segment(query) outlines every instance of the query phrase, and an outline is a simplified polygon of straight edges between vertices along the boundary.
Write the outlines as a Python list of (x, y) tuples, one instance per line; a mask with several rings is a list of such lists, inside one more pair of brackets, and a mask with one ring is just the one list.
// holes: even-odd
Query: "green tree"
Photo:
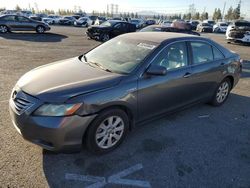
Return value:
[(192, 18), (192, 19), (197, 20), (201, 19), (200, 18), (200, 13), (198, 12), (196, 12)]
[(19, 5), (16, 5), (15, 10), (17, 11), (21, 11), (21, 9)]
[(233, 20), (234, 18), (232, 5), (228, 10), (226, 16), (225, 14), (225, 19), (228, 20)]
[(135, 16), (135, 18), (138, 18), (138, 13), (136, 11)]
[(131, 18), (134, 18), (135, 16), (133, 12), (131, 14)]

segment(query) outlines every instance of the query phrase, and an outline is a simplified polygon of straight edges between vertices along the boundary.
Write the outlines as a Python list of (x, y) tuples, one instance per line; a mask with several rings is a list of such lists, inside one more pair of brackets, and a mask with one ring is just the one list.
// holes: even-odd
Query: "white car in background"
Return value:
[(80, 18), (74, 21), (74, 26), (75, 26), (78, 27), (76, 26), (82, 27), (82, 26), (86, 27), (91, 26), (93, 21), (88, 17), (80, 17)]
[(167, 20), (163, 20), (160, 25), (166, 27), (171, 27), (172, 21)]
[(226, 33), (228, 25), (228, 23), (224, 22), (220, 22), (216, 23), (213, 27), (213, 32), (218, 33)]
[(53, 23), (54, 24), (58, 24), (60, 19), (61, 19), (61, 16), (55, 15), (49, 15), (48, 18), (51, 18)]
[(237, 42), (250, 43), (250, 22), (242, 20), (238, 20), (236, 21), (231, 23), (228, 27), (226, 33), (226, 39), (230, 42)]
[(44, 17), (46, 18), (42, 18), (42, 21), (50, 25), (53, 24), (54, 24), (53, 19), (48, 17)]

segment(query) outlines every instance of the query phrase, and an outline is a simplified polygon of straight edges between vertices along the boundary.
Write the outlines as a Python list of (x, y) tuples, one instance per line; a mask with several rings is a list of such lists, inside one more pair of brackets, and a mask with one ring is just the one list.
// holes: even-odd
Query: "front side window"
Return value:
[(2, 17), (1, 20), (10, 21), (15, 21), (15, 16), (4, 16), (6, 17)]
[(163, 66), (168, 70), (171, 70), (183, 67), (188, 65), (188, 60), (186, 44), (185, 42), (179, 42), (171, 45), (167, 48), (162, 51), (157, 57), (154, 61), (153, 63), (158, 65)]
[(207, 44), (208, 43), (198, 42), (191, 42), (191, 46), (193, 54), (193, 63), (195, 64), (199, 64), (208, 62), (213, 61), (213, 54), (211, 45)]

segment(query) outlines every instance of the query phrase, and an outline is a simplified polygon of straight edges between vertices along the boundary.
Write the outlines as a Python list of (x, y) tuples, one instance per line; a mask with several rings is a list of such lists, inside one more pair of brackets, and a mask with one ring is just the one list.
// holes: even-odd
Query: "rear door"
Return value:
[(194, 42), (189, 42), (189, 46), (192, 53), (192, 77), (193, 83), (191, 88), (195, 94), (193, 97), (197, 99), (207, 98), (212, 96), (218, 83), (218, 80), (221, 80), (223, 72), (223, 68), (224, 56), (217, 48), (208, 43), (204, 41), (192, 41)]
[(15, 17), (17, 16), (13, 15), (8, 15), (10, 16), (6, 16), (2, 17), (1, 22), (6, 25), (7, 25), (7, 28), (8, 26), (11, 30), (15, 30), (16, 22)]
[(122, 23), (116, 23), (113, 27), (112, 36), (115, 37), (123, 33), (123, 30)]

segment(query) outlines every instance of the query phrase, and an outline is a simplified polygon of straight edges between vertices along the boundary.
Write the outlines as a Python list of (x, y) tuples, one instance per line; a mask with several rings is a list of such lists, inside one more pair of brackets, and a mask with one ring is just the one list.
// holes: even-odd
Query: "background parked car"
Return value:
[(135, 25), (137, 29), (142, 28), (144, 23), (143, 20), (139, 19), (131, 19), (130, 23), (131, 23)]
[(59, 20), (59, 24), (62, 25), (73, 25), (76, 20), (74, 17), (70, 16), (66, 16), (60, 19)]
[(30, 16), (29, 18), (33, 20), (40, 21), (42, 21), (42, 18), (37, 16)]
[(213, 20), (204, 20), (203, 23), (207, 23), (211, 25), (211, 26), (215, 25), (215, 21)]
[(226, 32), (228, 25), (226, 22), (220, 22), (216, 23), (213, 27), (213, 32), (218, 33), (226, 33)]
[(106, 17), (98, 17), (95, 22), (94, 25), (99, 25), (105, 22), (106, 21), (107, 21)]
[(160, 25), (167, 27), (171, 27), (172, 21), (166, 20), (162, 20), (160, 23)]
[(149, 26), (148, 26), (140, 30), (140, 32), (170, 32), (183, 33), (195, 35), (200, 36), (200, 34), (191, 30), (180, 29), (178, 28), (171, 27), (167, 27), (160, 25), (151, 25)]
[(197, 27), (196, 31), (203, 32), (213, 32), (213, 26), (207, 23), (200, 23)]
[(103, 41), (107, 41), (111, 38), (115, 37), (121, 34), (132, 32), (135, 32), (136, 30), (136, 29), (135, 25), (124, 21), (114, 20), (108, 20), (102, 24), (98, 26), (99, 25), (89, 27), (86, 32), (88, 36), (92, 39), (95, 39)]
[(90, 25), (94, 25), (96, 20), (97, 20), (98, 16), (90, 16), (88, 17), (92, 20), (92, 24)]
[(92, 20), (88, 17), (82, 17), (80, 18), (74, 22), (74, 26), (78, 27), (77, 26), (83, 27), (81, 26), (87, 27), (91, 25), (92, 25)]
[(192, 30), (196, 30), (198, 25), (198, 24), (201, 22), (197, 20), (193, 20), (189, 22), (191, 24), (191, 28)]
[(42, 21), (50, 25), (52, 25), (54, 23), (52, 18), (46, 17), (48, 18), (42, 18)]
[(228, 27), (226, 33), (226, 38), (228, 41), (237, 42), (250, 43), (250, 22), (243, 20), (237, 20), (239, 21), (232, 22)]
[(155, 25), (156, 23), (156, 21), (151, 19), (147, 20), (146, 20), (145, 24), (148, 25)]
[(54, 24), (58, 24), (60, 19), (61, 19), (61, 16), (55, 15), (49, 15), (48, 18), (51, 18), (53, 23)]
[(1, 33), (5, 33), (9, 31), (35, 31), (38, 33), (43, 33), (46, 31), (50, 30), (50, 29), (49, 25), (43, 22), (38, 21), (31, 19), (27, 17), (14, 15), (2, 15), (4, 16), (0, 16), (0, 31)]

